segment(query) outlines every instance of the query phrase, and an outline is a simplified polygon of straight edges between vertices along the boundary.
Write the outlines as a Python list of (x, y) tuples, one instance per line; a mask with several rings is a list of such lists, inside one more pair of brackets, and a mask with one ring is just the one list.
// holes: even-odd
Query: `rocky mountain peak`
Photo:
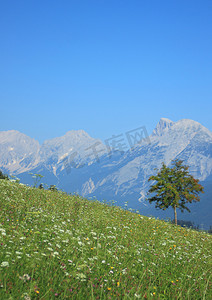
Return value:
[(164, 131), (168, 131), (166, 130), (171, 127), (174, 123), (174, 122), (167, 118), (161, 118), (156, 127), (153, 131), (152, 135), (156, 135), (159, 136), (163, 135)]
[(83, 130), (72, 130), (68, 131), (65, 135), (66, 136), (71, 136), (75, 137), (73, 136), (84, 137), (89, 137), (89, 134)]

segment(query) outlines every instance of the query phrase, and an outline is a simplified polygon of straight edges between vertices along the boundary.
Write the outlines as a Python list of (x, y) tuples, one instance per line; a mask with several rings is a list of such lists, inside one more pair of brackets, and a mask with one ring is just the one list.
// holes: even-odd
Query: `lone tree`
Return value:
[(174, 210), (175, 223), (177, 226), (177, 213), (176, 209), (179, 207), (182, 213), (185, 210), (190, 211), (188, 207), (186, 207), (186, 203), (192, 203), (192, 201), (200, 201), (198, 194), (200, 192), (204, 192), (202, 187), (198, 179), (194, 179), (192, 175), (189, 174), (188, 169), (190, 167), (183, 165), (183, 160), (172, 160), (172, 168), (167, 167), (163, 162), (161, 169), (158, 172), (156, 176), (151, 176), (147, 181), (157, 181), (150, 188), (148, 194), (153, 193), (155, 195), (147, 199), (150, 203), (156, 202), (155, 207), (165, 210), (171, 206)]

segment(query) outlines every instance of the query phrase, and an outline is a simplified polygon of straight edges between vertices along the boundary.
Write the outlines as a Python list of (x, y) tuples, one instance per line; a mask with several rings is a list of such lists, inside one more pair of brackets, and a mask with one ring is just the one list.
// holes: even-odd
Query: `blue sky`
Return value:
[(196, 120), (212, 131), (212, 1), (180, 0), (151, 0), (65, 0), (61, 1), (39, 0), (0, 0), (0, 76), (1, 130), (16, 129), (42, 142), (47, 139), (63, 135), (71, 129), (83, 129), (93, 137), (103, 139), (109, 138), (114, 134), (119, 134), (144, 125), (150, 134), (162, 116), (175, 121), (184, 118)]

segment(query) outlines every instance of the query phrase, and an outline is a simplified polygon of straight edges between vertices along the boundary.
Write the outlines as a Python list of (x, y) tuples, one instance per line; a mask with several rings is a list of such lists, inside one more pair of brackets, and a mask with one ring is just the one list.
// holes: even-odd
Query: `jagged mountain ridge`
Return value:
[(0, 132), (0, 167), (9, 174), (16, 175), (44, 166), (56, 175), (57, 171), (61, 171), (64, 167), (63, 159), (72, 155), (77, 163), (84, 162), (88, 163), (91, 159), (88, 153), (89, 149), (94, 143), (98, 143), (98, 147), (103, 149), (105, 148), (101, 141), (90, 137), (84, 130), (72, 130), (66, 133), (64, 136), (47, 140), (41, 145), (37, 141), (18, 131), (14, 130)]
[[(64, 169), (64, 158), (72, 159), (76, 166), (83, 162), (84, 168), (94, 165), (95, 169), (102, 168), (109, 173), (108, 175), (119, 188), (126, 182), (132, 181), (141, 176), (145, 178), (151, 174), (153, 169), (160, 167), (162, 161), (169, 164), (172, 159), (179, 158), (184, 160), (189, 166), (194, 175), (201, 180), (205, 180), (212, 172), (212, 160), (211, 156), (212, 138), (212, 133), (206, 128), (199, 123), (192, 120), (185, 119), (175, 122), (162, 117), (150, 137), (150, 144), (145, 140), (124, 153), (114, 152), (109, 160), (105, 145), (99, 140), (91, 138), (85, 131), (81, 130), (76, 131), (74, 130), (67, 132), (64, 136), (47, 140), (41, 145), (33, 139), (15, 130), (5, 131), (0, 132), (0, 167), (7, 172), (17, 175), (31, 170), (38, 167), (45, 166), (51, 171), (59, 176)], [(96, 144), (98, 148), (98, 156), (101, 158), (98, 164), (92, 151), (92, 146)], [(99, 186), (102, 186), (102, 182), (99, 182)]]
[[(209, 186), (212, 175), (212, 133), (206, 128), (199, 123), (189, 119), (185, 119), (175, 122), (163, 117), (159, 122), (151, 135), (149, 140), (143, 140), (132, 148), (125, 152), (113, 151), (110, 158), (105, 146), (100, 140), (93, 139), (85, 132), (81, 130), (77, 131), (70, 131), (61, 137), (45, 141), (42, 146), (36, 141), (17, 131), (0, 132), (0, 169), (7, 173), (16, 175), (25, 183), (32, 183), (29, 172), (38, 173), (44, 175), (44, 181), (48, 184), (55, 184), (60, 188), (68, 192), (76, 192), (87, 197), (96, 197), (101, 200), (116, 200), (118, 205), (123, 205), (124, 201), (129, 201), (129, 206), (133, 208), (137, 208), (141, 207), (141, 211), (154, 214), (145, 198), (150, 185), (148, 181), (149, 176), (156, 172), (154, 169), (159, 168), (163, 162), (170, 165), (171, 160), (178, 158), (184, 160), (185, 164), (190, 165), (190, 173), (203, 182), (209, 180)], [(98, 151), (99, 161), (97, 162), (92, 151), (92, 145), (98, 145)], [(64, 163), (65, 159), (68, 165)]]
[[(212, 173), (212, 133), (197, 122), (189, 120), (182, 120), (175, 123), (166, 119), (161, 119), (153, 133), (150, 137), (151, 144), (144, 142), (138, 145), (131, 151), (126, 152), (119, 160), (118, 164), (119, 168), (117, 170), (117, 162), (115, 166), (110, 166), (109, 171), (107, 176), (94, 183), (95, 187), (92, 192), (93, 193), (101, 194), (102, 190), (107, 190), (106, 185), (109, 185), (110, 192), (112, 185), (113, 194), (123, 196), (132, 194), (132, 188), (134, 193), (138, 193), (142, 194), (139, 198), (141, 201), (149, 187), (147, 180), (153, 172), (154, 168), (160, 168), (162, 162), (169, 164), (175, 158), (183, 159), (191, 168), (190, 169), (191, 173), (197, 178), (203, 181)], [(86, 196), (90, 193), (84, 192)], [(108, 166), (104, 165), (104, 169)]]

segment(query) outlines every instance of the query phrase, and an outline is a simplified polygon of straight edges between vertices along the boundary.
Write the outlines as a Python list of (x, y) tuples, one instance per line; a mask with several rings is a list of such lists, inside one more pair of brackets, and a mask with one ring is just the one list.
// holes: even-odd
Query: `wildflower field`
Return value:
[(210, 289), (212, 264), (211, 254), (212, 250), (212, 236), (206, 233), (187, 229), (152, 218), (145, 217), (114, 206), (84, 199), (77, 196), (71, 196), (61, 192), (55, 192), (33, 188), (6, 180), (0, 180), (0, 299), (22, 299), (26, 300), (35, 299), (148, 299), (212, 299), (212, 293)]

